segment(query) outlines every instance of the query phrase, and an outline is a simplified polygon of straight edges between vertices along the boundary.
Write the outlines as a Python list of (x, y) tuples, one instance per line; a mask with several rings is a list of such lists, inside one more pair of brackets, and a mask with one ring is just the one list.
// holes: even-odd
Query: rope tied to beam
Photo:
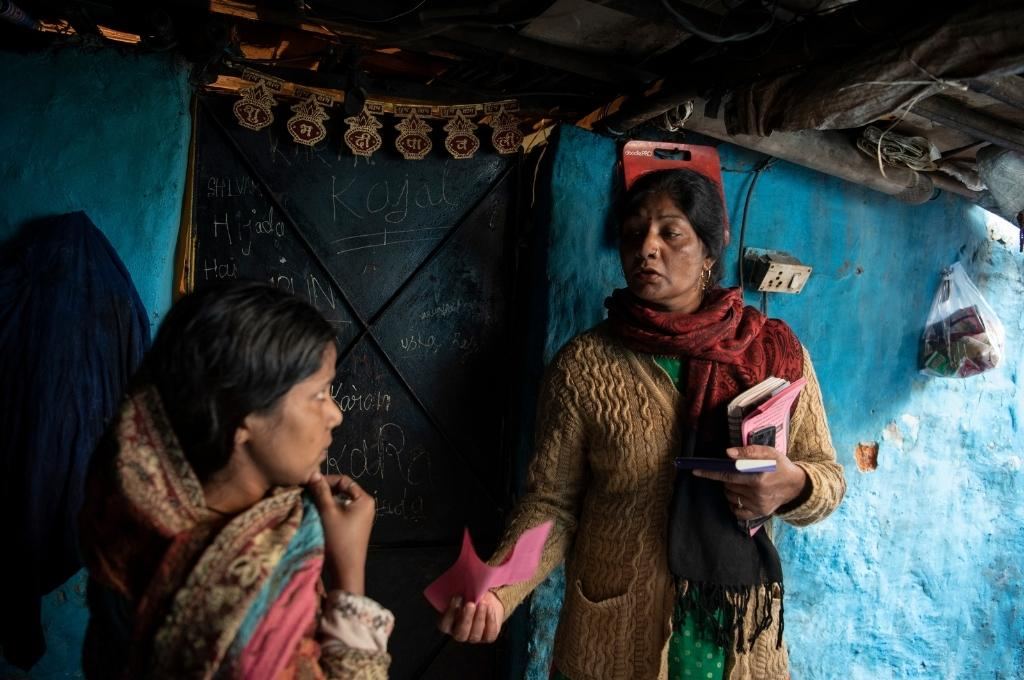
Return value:
[(918, 136), (906, 136), (883, 130), (874, 126), (867, 126), (857, 140), (857, 147), (869, 156), (878, 156), (883, 163), (895, 167), (905, 167), (918, 171), (933, 171), (937, 169), (936, 161), (941, 157), (939, 151), (927, 138)]

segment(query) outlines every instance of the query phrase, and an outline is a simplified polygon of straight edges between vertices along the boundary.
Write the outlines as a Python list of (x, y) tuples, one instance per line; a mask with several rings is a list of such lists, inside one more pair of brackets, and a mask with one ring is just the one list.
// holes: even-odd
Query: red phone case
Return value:
[(730, 231), (724, 195), (719, 156), (716, 148), (710, 146), (633, 140), (626, 143), (622, 151), (623, 174), (625, 187), (629, 189), (637, 178), (650, 172), (662, 170), (685, 168), (700, 173), (716, 184), (723, 202), (724, 230), (724, 244), (728, 246), (730, 239)]

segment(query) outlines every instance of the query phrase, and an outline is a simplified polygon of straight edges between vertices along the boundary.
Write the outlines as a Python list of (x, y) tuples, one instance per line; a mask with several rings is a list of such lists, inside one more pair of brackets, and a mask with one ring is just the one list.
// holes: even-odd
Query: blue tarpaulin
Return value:
[(79, 569), (77, 519), (88, 461), (102, 433), (118, 407), (123, 391), (149, 345), (150, 331), (147, 316), (129, 274), (114, 249), (85, 213), (78, 212), (32, 222), (0, 251), (0, 508), (5, 527), (0, 565), (0, 640), (6, 659), (26, 668), (40, 658), (46, 647), (40, 622), (40, 597), (62, 583)]

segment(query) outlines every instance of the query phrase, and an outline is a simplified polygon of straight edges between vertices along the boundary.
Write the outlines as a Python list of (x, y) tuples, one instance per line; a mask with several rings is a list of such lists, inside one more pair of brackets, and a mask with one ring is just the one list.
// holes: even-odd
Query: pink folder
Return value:
[(791, 407), (806, 382), (806, 378), (799, 378), (760, 405), (743, 419), (741, 427), (741, 437), (745, 445), (749, 443), (748, 439), (750, 434), (766, 427), (775, 427), (775, 448), (783, 454), (788, 453), (788, 437), (790, 414)]
[(476, 602), (491, 588), (523, 582), (533, 577), (539, 565), (544, 544), (552, 526), (550, 520), (524, 532), (520, 537), (503, 563), (497, 566), (489, 566), (481, 560), (474, 549), (468, 529), (464, 530), (461, 552), (455, 563), (424, 590), (424, 595), (431, 605), (440, 612), (446, 611), (452, 598), (457, 595), (462, 597), (464, 602)]
[[(743, 419), (741, 426), (741, 440), (745, 445), (749, 444), (750, 434), (767, 427), (773, 427), (775, 431), (775, 441), (774, 448), (784, 454), (788, 454), (788, 438), (790, 422), (790, 411), (793, 404), (806, 382), (806, 378), (799, 378), (761, 404)], [(765, 517), (763, 521), (748, 529), (750, 537), (755, 535), (769, 518)]]

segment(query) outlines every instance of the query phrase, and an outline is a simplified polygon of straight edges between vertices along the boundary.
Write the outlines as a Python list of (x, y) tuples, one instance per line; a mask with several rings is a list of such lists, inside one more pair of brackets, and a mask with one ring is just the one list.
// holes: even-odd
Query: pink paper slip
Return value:
[(531, 578), (535, 573), (539, 565), (544, 544), (552, 526), (551, 520), (523, 532), (504, 562), (497, 566), (489, 566), (481, 560), (474, 549), (468, 529), (465, 529), (460, 555), (454, 564), (424, 590), (424, 595), (431, 605), (440, 612), (446, 611), (452, 598), (457, 595), (462, 597), (464, 602), (476, 602), (491, 588), (523, 582)]

